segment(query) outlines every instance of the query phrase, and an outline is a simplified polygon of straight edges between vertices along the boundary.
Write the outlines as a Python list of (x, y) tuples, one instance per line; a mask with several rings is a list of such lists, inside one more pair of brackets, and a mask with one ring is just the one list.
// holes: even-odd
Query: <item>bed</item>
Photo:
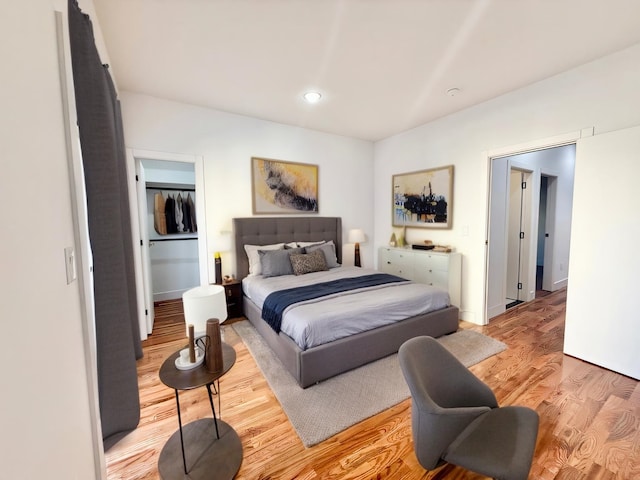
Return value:
[[(291, 337), (282, 331), (278, 333), (262, 318), (262, 308), (247, 296), (251, 278), (247, 279), (250, 268), (245, 245), (261, 246), (295, 242), (333, 242), (337, 261), (341, 263), (342, 245), (341, 217), (252, 217), (233, 219), (233, 226), (237, 277), (243, 280), (243, 304), (245, 315), (301, 387), (305, 388), (318, 382), (394, 353), (404, 341), (415, 336), (426, 335), (436, 337), (455, 332), (458, 328), (458, 309), (454, 306), (445, 306), (429, 313), (414, 315), (400, 321), (339, 338), (330, 342), (303, 348)], [(349, 276), (348, 269), (344, 268), (344, 275)], [(301, 275), (300, 280), (307, 275)]]

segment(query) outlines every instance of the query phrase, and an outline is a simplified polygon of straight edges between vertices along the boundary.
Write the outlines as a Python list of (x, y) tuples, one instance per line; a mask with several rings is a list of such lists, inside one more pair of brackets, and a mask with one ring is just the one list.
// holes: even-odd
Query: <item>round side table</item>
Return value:
[[(238, 471), (242, 462), (242, 445), (239, 437), (232, 427), (217, 417), (212, 396), (211, 385), (216, 386), (216, 393), (220, 396), (219, 379), (230, 370), (236, 360), (235, 350), (229, 345), (223, 342), (223, 367), (221, 371), (212, 373), (207, 370), (204, 364), (190, 370), (179, 370), (174, 364), (179, 355), (179, 350), (164, 360), (159, 373), (160, 380), (175, 391), (179, 428), (169, 439), (160, 453), (158, 468), (161, 478), (165, 480), (182, 479), (200, 479), (211, 478), (212, 472), (220, 479), (232, 479)], [(204, 385), (207, 389), (213, 417), (200, 419), (183, 426), (180, 413), (179, 390), (188, 390), (198, 388)]]

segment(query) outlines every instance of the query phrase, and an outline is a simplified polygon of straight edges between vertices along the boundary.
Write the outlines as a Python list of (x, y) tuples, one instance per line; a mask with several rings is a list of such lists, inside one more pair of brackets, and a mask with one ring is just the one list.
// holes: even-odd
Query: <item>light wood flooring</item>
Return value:
[[(479, 331), (507, 343), (508, 350), (471, 367), (472, 371), (492, 387), (501, 404), (522, 404), (536, 409), (540, 415), (540, 429), (530, 479), (595, 479), (640, 479), (640, 387), (637, 381), (562, 354), (566, 291), (562, 290), (510, 309), (485, 328), (461, 321), (461, 327)], [(449, 464), (428, 473), (420, 467), (412, 450), (409, 399), (309, 449), (303, 446), (247, 349), (227, 321), (223, 326), (226, 341), (237, 350), (237, 363), (220, 381), (222, 418), (238, 432), (244, 448), (243, 462), (236, 479), (479, 479), (485, 478)], [(144, 358), (138, 361), (141, 413), (139, 427), (105, 453), (109, 479), (157, 479), (158, 456), (168, 438), (178, 428), (174, 392), (159, 381), (158, 370), (164, 359), (185, 344), (182, 304), (179, 300), (158, 305), (154, 333), (143, 344)], [(180, 393), (184, 423), (212, 415), (205, 388)]]

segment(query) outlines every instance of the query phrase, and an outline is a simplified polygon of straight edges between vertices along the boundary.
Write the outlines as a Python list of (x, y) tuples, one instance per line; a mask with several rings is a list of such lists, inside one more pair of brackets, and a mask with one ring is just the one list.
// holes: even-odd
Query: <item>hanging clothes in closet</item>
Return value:
[(176, 193), (167, 193), (165, 199), (165, 193), (161, 191), (154, 194), (154, 208), (153, 212), (154, 220), (154, 228), (157, 233), (161, 235), (180, 233), (197, 233), (197, 228), (195, 210), (195, 205), (190, 191), (180, 191)]
[(183, 199), (182, 206), (182, 211), (183, 223), (185, 231), (190, 232), (194, 231), (192, 229), (190, 214), (190, 207), (187, 200), (188, 196), (187, 198)]
[(175, 204), (175, 212), (176, 224), (178, 233), (182, 233), (186, 230), (184, 228), (183, 217), (183, 212), (182, 208), (183, 202), (182, 197), (180, 193), (178, 193)]
[(186, 203), (188, 208), (189, 218), (190, 227), (192, 232), (197, 232), (197, 227), (195, 211), (195, 205), (192, 198), (190, 193), (188, 193), (187, 197), (187, 201)]
[(177, 233), (177, 225), (175, 215), (175, 200), (172, 195), (168, 195), (165, 204), (165, 212), (167, 228), (167, 234), (173, 233)]
[(154, 195), (154, 227), (157, 233), (163, 235), (167, 234), (167, 225), (165, 211), (165, 200), (161, 192), (159, 192)]

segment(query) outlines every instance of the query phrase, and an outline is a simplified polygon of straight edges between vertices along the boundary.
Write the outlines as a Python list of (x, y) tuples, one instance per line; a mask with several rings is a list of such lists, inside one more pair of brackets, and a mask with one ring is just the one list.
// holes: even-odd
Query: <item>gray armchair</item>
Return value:
[(400, 347), (398, 357), (403, 374), (411, 392), (412, 402), (412, 432), (415, 452), (419, 462), (425, 469), (432, 470), (445, 461), (490, 477), (507, 480), (526, 480), (530, 470), (537, 437), (539, 418), (535, 411), (527, 407), (511, 406), (499, 407), (492, 390), (474, 375), (453, 355), (432, 337), (422, 336), (408, 340)]

